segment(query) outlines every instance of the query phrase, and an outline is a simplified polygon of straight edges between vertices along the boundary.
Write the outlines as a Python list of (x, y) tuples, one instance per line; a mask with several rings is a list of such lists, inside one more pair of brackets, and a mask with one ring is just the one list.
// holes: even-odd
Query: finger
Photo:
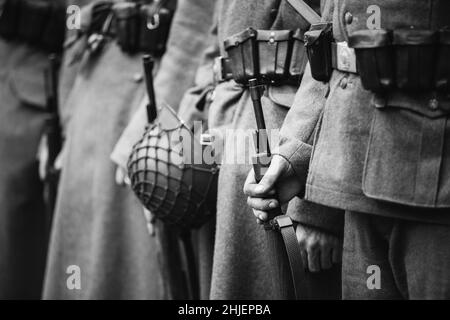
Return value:
[(296, 226), (296, 234), (300, 250), (301, 257), (304, 270), (308, 270), (308, 256), (306, 248), (306, 242), (304, 236), (304, 230), (300, 224)]
[(55, 160), (54, 166), (56, 170), (62, 170), (63, 165), (64, 151), (65, 149), (63, 148), (61, 152), (58, 155)]
[(250, 190), (257, 184), (256, 179), (255, 181), (254, 171), (255, 170), (251, 169), (247, 176), (246, 180), (244, 184), (243, 192), (248, 196), (252, 195), (248, 193), (251, 191)]
[(46, 176), (47, 167), (48, 159), (48, 150), (47, 146), (45, 142), (46, 141), (45, 136), (41, 139), (38, 149), (37, 156), (38, 162), (38, 170), (39, 176), (41, 180), (45, 180)]
[(131, 181), (128, 175), (128, 174), (125, 173), (124, 181), (123, 179), (125, 185), (129, 186), (131, 185)]
[(308, 265), (309, 271), (314, 272), (318, 272), (321, 270), (320, 263), (320, 254), (319, 250), (312, 249), (310, 246), (307, 250), (308, 258)]
[(333, 247), (332, 254), (332, 260), (333, 264), (337, 264), (341, 263), (342, 259), (342, 247), (339, 245), (334, 248)]
[(247, 196), (256, 197), (261, 197), (259, 198), (266, 197), (271, 195), (275, 195), (276, 193), (275, 189), (270, 189), (266, 190), (262, 188), (262, 186), (254, 181), (251, 180), (251, 176), (250, 179), (248, 176), (248, 179), (245, 184), (244, 187), (244, 192)]
[(260, 198), (248, 197), (247, 199), (247, 203), (252, 209), (256, 210), (265, 211), (269, 211), (279, 207), (279, 202), (275, 199), (268, 199)]
[(149, 221), (151, 220), (151, 214), (149, 210), (144, 207), (143, 208), (143, 213), (146, 220)]
[(256, 197), (266, 197), (270, 195), (275, 195), (276, 192), (275, 189), (271, 189), (266, 191), (267, 192), (259, 192), (261, 191), (261, 187), (256, 181), (255, 176), (253, 168), (249, 173), (246, 179), (244, 186), (244, 192), (247, 196)]
[(39, 160), (39, 166), (38, 170), (39, 172), (39, 176), (41, 180), (45, 180), (46, 176), (46, 164), (47, 160), (42, 156)]
[(300, 250), (302, 262), (304, 270), (308, 270), (309, 268), (308, 259), (308, 255), (306, 250), (304, 249), (302, 249)]
[(261, 193), (265, 193), (269, 191), (270, 189), (274, 189), (275, 188), (275, 184), (285, 169), (284, 162), (279, 161), (275, 160), (271, 164), (264, 175), (255, 191)]
[(119, 167), (116, 168), (115, 178), (116, 184), (120, 186), (124, 186), (125, 182), (124, 181), (125, 176), (123, 170)]
[(324, 248), (322, 247), (320, 251), (321, 252), (320, 255), (321, 269), (324, 270), (330, 269), (332, 266), (332, 250), (329, 248)]
[(272, 160), (271, 164), (264, 175), (259, 184), (260, 184), (266, 193), (269, 189), (274, 189), (276, 183), (279, 179), (289, 168), (289, 162), (285, 160), (282, 156), (275, 155)]
[(269, 216), (267, 212), (258, 210), (253, 210), (254, 214), (257, 218), (259, 220), (263, 223), (268, 220)]

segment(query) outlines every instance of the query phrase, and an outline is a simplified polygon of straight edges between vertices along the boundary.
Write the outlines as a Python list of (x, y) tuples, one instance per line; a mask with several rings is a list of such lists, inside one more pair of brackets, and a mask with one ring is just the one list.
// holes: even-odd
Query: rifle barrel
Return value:
[(147, 115), (149, 123), (154, 121), (157, 116), (157, 109), (155, 96), (154, 89), (153, 77), (154, 59), (149, 55), (145, 55), (143, 58), (143, 62), (145, 77), (146, 87), (149, 100), (149, 104), (147, 106)]

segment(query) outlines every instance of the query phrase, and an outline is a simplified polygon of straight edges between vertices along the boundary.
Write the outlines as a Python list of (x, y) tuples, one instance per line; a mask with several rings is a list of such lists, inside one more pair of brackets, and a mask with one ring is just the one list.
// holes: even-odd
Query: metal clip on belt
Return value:
[(333, 69), (340, 70), (338, 71), (353, 73), (357, 74), (358, 73), (357, 69), (356, 58), (355, 50), (348, 46), (347, 42), (331, 42), (331, 49), (332, 65)]

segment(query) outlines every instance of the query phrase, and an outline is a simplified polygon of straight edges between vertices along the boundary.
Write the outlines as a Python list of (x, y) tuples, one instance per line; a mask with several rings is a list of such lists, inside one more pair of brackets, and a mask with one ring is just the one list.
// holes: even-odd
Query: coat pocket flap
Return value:
[(408, 110), (430, 118), (437, 118), (447, 116), (450, 114), (450, 99), (446, 97), (437, 95), (433, 93), (424, 93), (412, 94), (410, 93), (406, 94), (399, 91), (395, 91), (385, 96), (378, 95), (374, 97), (374, 105), (378, 108), (399, 108)]
[(295, 96), (298, 89), (297, 87), (286, 85), (282, 86), (270, 86), (268, 90), (268, 97), (275, 103), (279, 105), (283, 106), (287, 108), (290, 108), (294, 101)]
[(373, 119), (365, 162), (362, 182), (364, 194), (370, 198), (406, 205), (433, 208), (450, 207), (449, 192), (445, 186), (446, 180), (444, 172), (448, 172), (447, 160), (449, 156), (445, 143), (449, 138), (449, 127), (447, 117), (430, 118), (411, 108), (393, 107), (388, 107), (375, 110)]
[(13, 71), (11, 75), (12, 79), (11, 84), (13, 92), (17, 95), (18, 99), (28, 105), (30, 105), (38, 108), (45, 109), (46, 104), (45, 83), (45, 78), (43, 70), (40, 68), (30, 71), (29, 68), (20, 68), (20, 67)]

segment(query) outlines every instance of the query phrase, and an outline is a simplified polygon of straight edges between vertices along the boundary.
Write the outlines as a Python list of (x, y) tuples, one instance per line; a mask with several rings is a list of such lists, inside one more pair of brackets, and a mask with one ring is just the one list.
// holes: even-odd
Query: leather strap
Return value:
[(307, 298), (304, 293), (306, 288), (303, 278), (304, 272), (304, 267), (302, 263), (301, 256), (300, 248), (298, 243), (295, 230), (291, 218), (285, 215), (275, 217), (274, 224), (281, 234), (289, 263), (290, 271), (296, 299), (298, 300), (302, 300)]
[(302, 0), (287, 0), (288, 3), (307, 21), (312, 25), (317, 24), (321, 22), (321, 17), (311, 7)]

